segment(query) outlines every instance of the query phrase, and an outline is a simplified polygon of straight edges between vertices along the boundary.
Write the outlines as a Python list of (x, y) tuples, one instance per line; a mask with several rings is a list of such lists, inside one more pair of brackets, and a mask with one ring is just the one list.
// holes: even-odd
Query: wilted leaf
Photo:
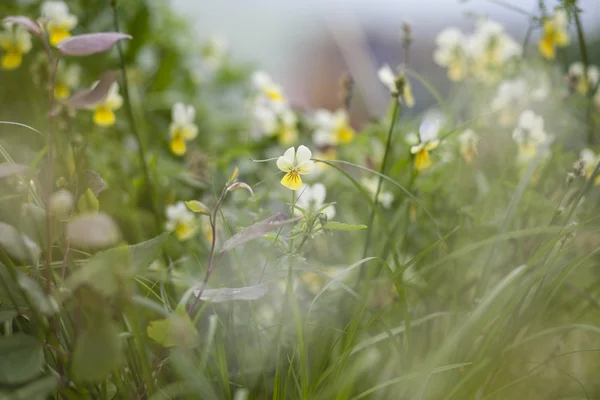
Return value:
[(27, 166), (25, 165), (10, 163), (11, 164), (5, 163), (7, 164), (0, 164), (0, 178), (6, 178), (6, 177), (25, 172), (27, 170)]
[[(216, 303), (243, 300), (255, 300), (264, 296), (267, 292), (269, 285), (268, 283), (263, 283), (261, 284), (252, 286), (237, 288), (230, 288), (210, 289), (204, 290), (200, 300), (207, 302)], [(194, 298), (198, 296), (200, 290), (194, 290)]]
[(103, 191), (106, 189), (107, 185), (105, 181), (101, 178), (100, 174), (90, 169), (86, 169), (84, 172), (87, 182), (87, 187), (90, 188), (93, 193), (96, 197)]
[(72, 373), (75, 380), (88, 382), (101, 380), (111, 373), (114, 367), (118, 366), (121, 361), (122, 349), (122, 341), (119, 337), (119, 330), (112, 321), (96, 321), (82, 332), (77, 337), (73, 354), (72, 369)]
[(270, 231), (286, 224), (292, 223), (299, 220), (302, 217), (298, 217), (290, 219), (283, 213), (277, 213), (256, 224), (250, 226), (235, 234), (224, 243), (220, 252), (226, 252), (238, 247), (250, 241), (261, 237)]
[(234, 191), (238, 189), (243, 189), (249, 192), (251, 197), (251, 200), (254, 201), (254, 193), (251, 187), (247, 184), (243, 182), (236, 182), (232, 184), (227, 188), (228, 193)]
[(165, 232), (155, 238), (128, 247), (131, 252), (132, 263), (134, 271), (141, 271), (147, 268), (152, 262), (158, 258), (160, 251), (170, 234), (169, 232)]
[(41, 28), (38, 23), (31, 19), (25, 16), (11, 16), (4, 18), (3, 22), (6, 23), (19, 25), (23, 27), (31, 33), (35, 35), (40, 36), (42, 32)]
[(190, 347), (197, 344), (199, 335), (188, 314), (183, 306), (179, 306), (174, 312), (166, 318), (150, 322), (147, 331), (148, 336), (153, 340), (165, 347), (182, 346)]
[(237, 179), (239, 175), (239, 168), (237, 167), (236, 166), (234, 170), (232, 173), (229, 178), (227, 182), (227, 185), (230, 185), (234, 183)]
[(67, 230), (67, 236), (71, 244), (76, 247), (95, 249), (106, 248), (118, 242), (120, 238), (120, 233), (114, 221), (105, 213), (93, 213), (83, 214), (74, 218), (68, 223)]
[(4, 398), (0, 392), (0, 400), (46, 400), (51, 393), (55, 391), (59, 383), (59, 379), (57, 376), (49, 375), (37, 380), (22, 387), (8, 393)]
[[(112, 84), (118, 79), (118, 71), (105, 71), (101, 76), (97, 84), (93, 87), (76, 93), (67, 100), (67, 104), (74, 109), (83, 109), (91, 107), (104, 101)], [(96, 173), (95, 173), (98, 177), (100, 176)]]
[(358, 230), (366, 229), (368, 227), (365, 225), (355, 225), (347, 224), (335, 221), (330, 221), (325, 224), (324, 229), (333, 230), (351, 231)]
[(37, 244), (26, 235), (22, 235), (12, 226), (2, 222), (0, 222), (0, 245), (10, 256), (19, 260), (29, 260), (36, 263), (39, 258), (41, 251)]
[(189, 201), (185, 201), (185, 204), (187, 208), (191, 211), (195, 213), (198, 213), (206, 215), (210, 215), (210, 211), (208, 207), (203, 203), (199, 201), (195, 200), (191, 200)]
[(94, 213), (99, 210), (99, 202), (94, 194), (89, 187), (80, 197), (77, 203), (77, 208), (79, 212), (85, 212)]
[(20, 333), (12, 335), (0, 337), (0, 383), (12, 385), (24, 383), (36, 377), (41, 373), (44, 360), (42, 346), (35, 337)]
[(62, 54), (73, 56), (84, 56), (107, 51), (118, 41), (124, 39), (132, 39), (130, 35), (117, 32), (103, 32), (101, 33), (96, 33), (77, 35), (72, 36), (58, 43), (57, 47)]

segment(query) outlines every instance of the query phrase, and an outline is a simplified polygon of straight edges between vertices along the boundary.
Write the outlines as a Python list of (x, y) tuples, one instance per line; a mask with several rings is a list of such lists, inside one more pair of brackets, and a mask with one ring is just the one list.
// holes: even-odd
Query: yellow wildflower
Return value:
[(286, 172), (281, 181), (282, 185), (294, 191), (300, 189), (302, 185), (301, 175), (309, 174), (314, 170), (315, 166), (314, 162), (311, 159), (312, 153), (306, 146), (300, 145), (296, 151), (294, 147), (290, 147), (284, 154), (277, 159), (277, 166), (281, 171)]
[(120, 108), (123, 103), (123, 99), (119, 93), (119, 85), (115, 81), (111, 86), (105, 99), (93, 107), (94, 111), (93, 120), (95, 124), (102, 127), (106, 127), (114, 125), (116, 119), (114, 111)]
[(544, 20), (543, 25), (543, 34), (538, 46), (541, 53), (544, 57), (550, 60), (554, 59), (556, 47), (563, 47), (567, 46), (569, 42), (568, 27), (568, 13), (563, 9), (558, 9), (554, 15)]
[(172, 152), (177, 155), (183, 155), (186, 151), (186, 142), (195, 138), (198, 133), (198, 128), (194, 122), (195, 116), (195, 110), (193, 106), (180, 103), (175, 103), (172, 109), (172, 121), (170, 125), (170, 139), (171, 137), (170, 147)]
[(42, 4), (41, 11), (42, 19), (48, 32), (50, 45), (55, 46), (63, 40), (71, 36), (70, 32), (77, 24), (78, 20), (76, 16), (69, 13), (69, 9), (66, 3), (62, 1), (47, 1)]
[(12, 70), (17, 68), (22, 64), (23, 55), (29, 52), (32, 46), (31, 35), (26, 29), (20, 26), (8, 23), (4, 23), (5, 31), (0, 33), (0, 48), (3, 52), (1, 63), (3, 69), (8, 70)]

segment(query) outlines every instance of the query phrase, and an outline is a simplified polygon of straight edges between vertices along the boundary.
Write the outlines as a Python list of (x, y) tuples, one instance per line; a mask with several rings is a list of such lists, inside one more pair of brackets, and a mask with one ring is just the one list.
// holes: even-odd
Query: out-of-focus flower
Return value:
[(520, 115), (517, 126), (512, 133), (513, 140), (519, 145), (519, 161), (522, 163), (526, 163), (532, 159), (537, 154), (538, 146), (548, 140), (548, 136), (544, 129), (544, 119), (530, 110), (526, 110)]
[(415, 155), (415, 167), (418, 172), (429, 168), (432, 164), (429, 152), (437, 148), (439, 144), (438, 136), (442, 122), (436, 118), (427, 119), (422, 122), (419, 128), (419, 144), (412, 146), (410, 152)]
[(280, 85), (274, 83), (271, 77), (266, 72), (262, 71), (255, 71), (252, 75), (251, 79), (254, 87), (258, 92), (260, 96), (263, 96), (274, 104), (277, 105), (284, 105), (287, 101), (287, 100)]
[(167, 206), (166, 211), (166, 215), (167, 221), (164, 227), (169, 231), (174, 232), (178, 240), (183, 241), (192, 237), (198, 228), (198, 222), (193, 212), (190, 211), (185, 205), (185, 203), (181, 201), (175, 204)]
[(466, 46), (467, 40), (466, 36), (457, 28), (451, 27), (445, 29), (438, 34), (435, 40), (437, 47), (434, 53), (434, 61), (439, 65), (448, 69), (448, 76), (451, 81), (459, 81), (465, 78), (468, 73), (468, 68), (469, 58)]
[[(116, 118), (114, 111), (120, 109), (123, 103), (123, 99), (119, 92), (119, 84), (115, 81), (111, 86), (105, 99), (101, 102), (92, 107), (95, 109), (93, 120), (95, 124), (102, 127), (106, 127), (114, 125)], [(95, 86), (99, 83), (97, 82), (92, 86)]]
[(286, 172), (281, 181), (282, 185), (294, 191), (300, 189), (302, 185), (301, 175), (309, 174), (314, 170), (315, 166), (314, 162), (311, 159), (312, 153), (305, 145), (300, 145), (297, 150), (293, 147), (291, 147), (281, 156), (277, 159), (277, 166), (281, 171)]
[(227, 54), (228, 48), (228, 44), (226, 40), (221, 37), (215, 36), (210, 38), (207, 42), (202, 48), (202, 57), (205, 62), (210, 68), (214, 69), (218, 69), (223, 63)]
[[(298, 197), (296, 203), (296, 205), (311, 214), (321, 212), (326, 215), (328, 219), (332, 219), (335, 215), (335, 207), (331, 204), (323, 208), (326, 196), (326, 189), (324, 185), (320, 183), (312, 185), (304, 185), (300, 188)], [(297, 216), (303, 213), (299, 210), (294, 208), (294, 212)]]
[(67, 65), (61, 60), (58, 67), (56, 76), (55, 91), (54, 89), (55, 98), (59, 100), (63, 100), (68, 98), (73, 90), (78, 88), (80, 84), (81, 71), (81, 67), (76, 64)]
[(69, 9), (66, 3), (62, 1), (45, 1), (41, 7), (41, 12), (42, 20), (48, 32), (49, 37), (49, 41), (52, 46), (56, 46), (61, 41), (71, 36), (71, 30), (74, 29), (77, 24), (78, 20), (76, 16), (69, 13)]
[[(319, 269), (319, 272), (327, 276), (324, 276), (318, 273), (310, 271), (306, 271), (300, 275), (299, 280), (310, 293), (315, 294), (317, 293), (326, 285), (332, 280), (331, 278), (338, 280), (342, 279), (347, 277), (346, 271), (340, 268), (330, 267), (329, 268)], [(330, 288), (332, 289), (339, 288), (339, 285), (333, 284)]]
[(0, 32), (0, 47), (3, 52), (1, 63), (3, 69), (8, 70), (12, 70), (17, 68), (22, 64), (23, 55), (29, 52), (32, 46), (31, 35), (26, 29), (19, 25), (15, 25), (10, 23), (4, 23), (4, 32)]
[(170, 134), (170, 148), (173, 153), (177, 155), (183, 155), (186, 151), (186, 142), (194, 139), (198, 133), (198, 128), (194, 121), (195, 119), (195, 110), (193, 106), (180, 103), (175, 103), (172, 108), (172, 121), (169, 128)]
[(494, 83), (501, 77), (502, 71), (506, 63), (512, 59), (522, 54), (522, 49), (520, 45), (506, 33), (503, 26), (499, 22), (488, 20), (481, 20), (477, 22), (475, 33), (468, 40), (469, 53), (473, 59), (473, 73), (476, 78), (485, 83)]
[[(600, 155), (595, 154), (592, 150), (588, 148), (583, 148), (580, 153), (580, 158), (583, 163), (583, 167), (587, 178), (588, 178), (592, 175), (593, 171), (600, 160)], [(597, 176), (594, 181), (594, 184), (600, 184), (600, 176)]]
[[(382, 186), (377, 197), (377, 202), (385, 208), (390, 208), (394, 198), (393, 194), (384, 190)], [(362, 183), (363, 187), (374, 197), (377, 191), (379, 179), (378, 177), (373, 177), (369, 178), (363, 178)]]
[(459, 137), (460, 147), (460, 151), (462, 156), (466, 162), (470, 164), (478, 153), (477, 150), (477, 144), (480, 138), (472, 129), (466, 129)]
[(563, 9), (559, 9), (554, 14), (543, 21), (543, 34), (538, 46), (540, 52), (545, 58), (551, 60), (555, 58), (556, 47), (563, 47), (567, 46), (569, 42), (568, 25), (568, 13)]
[(339, 109), (333, 113), (327, 110), (321, 109), (316, 112), (314, 119), (316, 129), (313, 134), (313, 141), (318, 147), (333, 146), (340, 144), (346, 144), (351, 142), (354, 136), (354, 129), (350, 126), (347, 112), (343, 109)]
[(595, 88), (600, 77), (600, 69), (594, 65), (589, 65), (587, 69), (587, 78), (585, 75), (583, 62), (575, 62), (570, 65), (567, 76), (570, 86), (582, 95), (587, 95), (591, 89)]
[(412, 108), (415, 104), (411, 86), (409, 80), (403, 75), (401, 76), (397, 76), (389, 65), (387, 63), (378, 70), (378, 78), (388, 89), (390, 91), (391, 95), (395, 97), (400, 95), (408, 107)]

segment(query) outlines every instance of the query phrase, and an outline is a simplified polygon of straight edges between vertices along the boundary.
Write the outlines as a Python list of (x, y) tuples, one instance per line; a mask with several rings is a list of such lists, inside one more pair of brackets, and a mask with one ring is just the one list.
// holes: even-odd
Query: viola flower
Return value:
[(472, 163), (476, 155), (478, 154), (477, 149), (477, 144), (480, 138), (473, 130), (467, 128), (459, 137), (460, 147), (460, 151), (463, 158), (468, 164)]
[(47, 1), (42, 4), (41, 11), (42, 19), (49, 35), (49, 43), (53, 46), (55, 46), (63, 40), (71, 36), (71, 30), (74, 29), (77, 24), (78, 20), (76, 16), (69, 13), (69, 9), (66, 3), (62, 1)]
[(540, 53), (547, 59), (552, 60), (555, 58), (556, 47), (564, 47), (569, 44), (568, 23), (568, 13), (563, 9), (559, 9), (551, 16), (543, 21), (543, 35), (538, 45)]
[(294, 147), (290, 147), (284, 154), (277, 159), (277, 166), (281, 171), (286, 172), (285, 176), (281, 179), (281, 184), (285, 187), (295, 191), (301, 188), (302, 184), (301, 175), (309, 174), (314, 170), (315, 166), (314, 162), (311, 160), (312, 152), (305, 146), (301, 144), (296, 151)]
[[(119, 93), (119, 84), (115, 81), (111, 86), (105, 99), (101, 102), (93, 107), (95, 111), (94, 113), (93, 120), (95, 124), (102, 127), (106, 127), (114, 125), (116, 118), (114, 111), (120, 109), (123, 103), (123, 99)], [(94, 86), (98, 83), (97, 81)]]
[(266, 72), (262, 71), (255, 71), (251, 78), (253, 85), (260, 95), (267, 99), (274, 105), (285, 105), (287, 102), (287, 100), (280, 85), (274, 83), (271, 78)]
[[(379, 194), (377, 197), (377, 202), (387, 209), (390, 207), (395, 197), (391, 193), (384, 190), (383, 185), (380, 189)], [(362, 183), (363, 187), (370, 193), (373, 198), (376, 195), (379, 178), (377, 177), (372, 177), (370, 178), (363, 178)]]
[(512, 133), (513, 140), (519, 145), (519, 161), (522, 163), (526, 163), (536, 155), (538, 150), (538, 146), (548, 140), (548, 137), (544, 129), (544, 119), (530, 110), (526, 110), (520, 115), (517, 126)]
[[(600, 155), (596, 155), (592, 150), (588, 148), (583, 148), (580, 153), (580, 158), (583, 163), (586, 178), (588, 178), (592, 175), (593, 171), (600, 160)], [(600, 176), (597, 176), (594, 181), (596, 185), (600, 184)]]
[(457, 28), (451, 27), (445, 29), (438, 34), (435, 40), (437, 47), (434, 53), (434, 61), (439, 65), (448, 69), (448, 76), (450, 80), (455, 81), (463, 80), (467, 76), (469, 59), (468, 51), (466, 46), (467, 40), (466, 36)]
[[(312, 185), (303, 185), (299, 191), (299, 197), (297, 198), (296, 205), (308, 213), (312, 215), (316, 213), (321, 212), (327, 216), (328, 220), (334, 218), (335, 214), (335, 208), (332, 204), (328, 205), (324, 208), (326, 195), (326, 189), (324, 185), (320, 183)], [(298, 209), (294, 209), (294, 215), (302, 215), (302, 212)]]
[(391, 68), (387, 63), (378, 70), (378, 78), (389, 90), (392, 96), (396, 97), (400, 94), (408, 108), (412, 108), (415, 104), (411, 86), (409, 80), (404, 76), (397, 77)]
[(321, 109), (315, 113), (314, 121), (316, 126), (316, 129), (313, 134), (313, 140), (316, 145), (320, 147), (333, 146), (340, 144), (347, 144), (351, 142), (354, 136), (354, 131), (349, 122), (349, 117), (345, 109), (339, 109), (334, 112), (333, 113), (327, 110)]
[(411, 147), (410, 152), (415, 155), (415, 167), (418, 172), (429, 168), (432, 164), (429, 152), (437, 148), (439, 144), (438, 134), (439, 134), (441, 124), (439, 119), (433, 118), (435, 119), (427, 119), (420, 124), (419, 131), (419, 144)]
[(195, 117), (195, 110), (193, 106), (180, 103), (175, 103), (172, 108), (172, 121), (169, 128), (171, 141), (170, 142), (170, 148), (173, 153), (180, 156), (186, 153), (186, 142), (195, 138), (198, 133), (198, 126), (194, 123)]
[(32, 48), (31, 35), (26, 29), (19, 25), (15, 25), (10, 23), (4, 23), (4, 31), (0, 33), (0, 49), (2, 49), (3, 54), (1, 62), (2, 68), (6, 70), (12, 70), (17, 68), (22, 64), (23, 55), (29, 52)]
[(218, 69), (223, 63), (226, 57), (228, 48), (228, 43), (224, 38), (215, 36), (210, 38), (206, 44), (202, 47), (201, 54), (203, 59), (208, 66), (213, 69)]
[(276, 137), (281, 145), (289, 145), (295, 143), (298, 135), (297, 124), (297, 118), (294, 112), (287, 108), (283, 108), (278, 112), (264, 104), (256, 104), (253, 113), (256, 124), (261, 135), (269, 137)]
[(78, 64), (65, 65), (63, 59), (59, 63), (56, 76), (56, 80), (54, 93), (57, 100), (64, 100), (70, 97), (72, 90), (79, 88), (81, 73), (81, 68)]
[(589, 65), (587, 69), (587, 77), (585, 76), (583, 63), (579, 62), (575, 62), (570, 65), (567, 76), (570, 86), (582, 95), (587, 95), (589, 91), (596, 87), (597, 84), (600, 77), (600, 69), (594, 65)]
[(194, 213), (187, 209), (184, 202), (181, 201), (175, 204), (167, 206), (166, 211), (166, 216), (167, 220), (165, 227), (169, 232), (174, 232), (178, 240), (183, 241), (192, 237), (198, 228), (198, 223)]

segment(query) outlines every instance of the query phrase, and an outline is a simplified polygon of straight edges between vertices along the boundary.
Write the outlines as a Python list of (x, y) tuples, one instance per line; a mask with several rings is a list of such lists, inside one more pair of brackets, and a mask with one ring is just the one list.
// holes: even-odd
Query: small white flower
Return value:
[(451, 27), (445, 29), (438, 34), (435, 40), (437, 47), (433, 56), (435, 63), (441, 66), (448, 68), (448, 77), (454, 81), (460, 81), (466, 77), (468, 70), (468, 60), (467, 37), (457, 28)]
[(194, 121), (195, 121), (195, 110), (193, 106), (180, 103), (175, 103), (172, 108), (172, 121), (169, 128), (171, 141), (170, 146), (172, 152), (177, 155), (183, 155), (186, 151), (186, 142), (195, 138), (198, 133), (198, 128)]
[(477, 144), (480, 138), (472, 129), (467, 129), (459, 136), (460, 150), (462, 156), (467, 163), (471, 163), (477, 154)]
[[(592, 175), (593, 171), (600, 160), (600, 155), (595, 154), (592, 150), (588, 148), (583, 148), (580, 153), (580, 159), (583, 161), (585, 174), (587, 179)], [(600, 184), (600, 176), (597, 176), (594, 182), (596, 184)]]
[(290, 147), (284, 154), (277, 159), (277, 167), (282, 171), (286, 173), (280, 182), (283, 186), (295, 191), (301, 188), (302, 182), (301, 175), (309, 174), (314, 170), (315, 166), (314, 162), (311, 159), (312, 153), (306, 146), (302, 145), (297, 148), (297, 152), (294, 147)]
[(333, 113), (327, 110), (322, 109), (315, 112), (314, 122), (316, 126), (316, 130), (313, 134), (313, 140), (318, 147), (335, 146), (341, 143), (347, 144), (352, 141), (354, 135), (354, 131), (349, 123), (349, 118), (347, 112), (343, 109), (339, 109)]
[[(296, 202), (296, 205), (301, 208), (310, 213), (321, 212), (325, 214), (329, 220), (333, 219), (335, 215), (335, 207), (332, 205), (328, 205), (327, 207), (323, 208), (326, 196), (326, 189), (324, 185), (320, 183), (312, 185), (303, 185), (299, 191), (299, 196)], [(294, 213), (297, 215), (301, 215), (301, 211), (295, 208)]]
[(535, 156), (537, 153), (538, 146), (547, 141), (548, 137), (544, 129), (544, 119), (530, 110), (526, 110), (520, 115), (517, 126), (512, 133), (513, 140), (519, 145), (519, 157), (521, 162), (526, 162)]
[(419, 144), (412, 146), (410, 152), (415, 155), (415, 168), (419, 171), (429, 168), (432, 164), (429, 154), (429, 152), (437, 148), (440, 142), (438, 136), (441, 126), (442, 121), (438, 118), (426, 118), (421, 124), (419, 128)]
[(255, 71), (251, 78), (254, 88), (258, 91), (259, 95), (267, 99), (271, 102), (275, 104), (286, 104), (286, 99), (282, 89), (280, 85), (274, 83), (270, 76), (266, 72), (262, 71)]
[[(394, 199), (393, 194), (384, 190), (383, 183), (376, 201), (386, 209), (390, 207)], [(378, 184), (379, 178), (377, 177), (372, 177), (370, 178), (364, 178), (362, 181), (363, 187), (370, 193), (373, 198), (377, 191)]]
[(26, 29), (19, 25), (15, 25), (11, 23), (3, 23), (4, 31), (0, 33), (0, 48), (3, 53), (1, 64), (3, 69), (10, 70), (17, 68), (21, 65), (24, 54), (28, 53), (32, 47), (31, 34)]
[(178, 240), (182, 241), (190, 238), (196, 231), (198, 227), (197, 221), (195, 215), (185, 205), (185, 203), (181, 201), (175, 204), (167, 206), (166, 211), (166, 215), (167, 221), (164, 227), (169, 231), (174, 232)]
[(63, 40), (71, 36), (70, 32), (77, 24), (78, 20), (76, 16), (69, 13), (69, 9), (66, 3), (62, 1), (47, 1), (42, 4), (41, 11), (42, 19), (48, 30), (50, 44), (54, 46)]
[(398, 90), (396, 82), (397, 78), (396, 75), (392, 69), (387, 63), (378, 70), (378, 77), (381, 82), (386, 86), (392, 95), (398, 95)]
[(591, 89), (595, 88), (598, 83), (600, 76), (600, 70), (597, 66), (593, 65), (588, 65), (587, 72), (587, 79), (585, 79), (584, 75), (584, 67), (583, 63), (579, 62), (575, 62), (570, 65), (568, 72), (568, 77), (572, 82), (574, 87), (577, 91), (583, 95), (586, 95)]
[[(115, 81), (109, 89), (106, 97), (102, 102), (93, 106), (95, 110), (93, 119), (96, 124), (103, 127), (111, 126), (116, 122), (116, 117), (114, 111), (120, 108), (123, 103), (123, 99), (119, 92), (119, 84)], [(99, 82), (95, 82), (92, 87), (95, 87)]]

